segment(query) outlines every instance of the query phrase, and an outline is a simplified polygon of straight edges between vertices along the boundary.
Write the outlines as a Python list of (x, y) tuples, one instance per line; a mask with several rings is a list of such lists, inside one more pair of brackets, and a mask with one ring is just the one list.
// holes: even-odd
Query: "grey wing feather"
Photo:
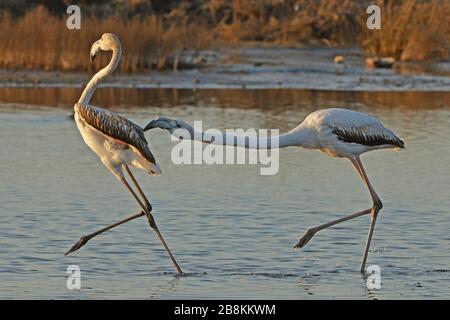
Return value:
[(129, 120), (116, 113), (103, 109), (87, 105), (88, 106), (77, 103), (76, 108), (84, 120), (90, 125), (107, 135), (124, 142), (137, 148), (146, 159), (152, 163), (156, 163), (155, 159), (148, 146), (147, 140), (144, 135), (144, 130), (140, 127)]

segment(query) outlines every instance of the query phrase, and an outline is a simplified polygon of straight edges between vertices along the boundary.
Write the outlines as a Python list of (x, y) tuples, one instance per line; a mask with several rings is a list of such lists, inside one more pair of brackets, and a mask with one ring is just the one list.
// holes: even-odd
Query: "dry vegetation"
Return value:
[(380, 6), (382, 14), (382, 30), (370, 30), (362, 28), (363, 32), (359, 37), (359, 42), (367, 54), (386, 56), (390, 56), (403, 61), (420, 61), (432, 59), (445, 59), (449, 57), (450, 47), (450, 1), (443, 0), (431, 1), (404, 0), (402, 1), (385, 1), (379, 0), (375, 2)]
[[(450, 1), (387, 0), (378, 2), (382, 9), (382, 30), (370, 31), (365, 28), (367, 1), (333, 0), (221, 0), (169, 1), (130, 0), (120, 2), (126, 6), (115, 12), (109, 4), (93, 5), (84, 4), (81, 30), (69, 31), (65, 26), (65, 15), (52, 12), (40, 5), (18, 14), (3, 8), (0, 12), (0, 67), (13, 68), (39, 68), (47, 70), (87, 70), (91, 68), (87, 55), (90, 44), (104, 32), (113, 32), (118, 34), (123, 43), (124, 56), (120, 67), (122, 71), (140, 71), (149, 69), (171, 67), (175, 57), (184, 49), (205, 49), (246, 42), (263, 42), (286, 45), (310, 44), (341, 45), (351, 45), (357, 43), (369, 54), (378, 54), (404, 60), (424, 60), (434, 58), (449, 58)], [(107, 56), (96, 62), (104, 65)]]
[[(91, 17), (84, 18), (83, 25), (88, 26), (76, 31), (69, 31), (65, 25), (65, 19), (51, 15), (44, 7), (39, 7), (26, 13), (22, 18), (14, 19), (8, 15), (2, 16), (0, 24), (0, 30), (8, 30), (0, 33), (0, 66), (10, 68), (41, 68), (47, 70), (87, 70), (91, 68), (88, 57), (90, 45), (104, 32), (113, 32), (117, 34), (123, 43), (124, 55), (120, 65), (121, 71), (133, 71), (165, 67), (167, 58), (174, 52), (183, 48), (195, 48), (199, 49), (208, 47), (210, 36), (206, 28), (193, 24), (188, 25), (182, 21), (167, 28), (163, 27), (162, 19), (156, 16), (136, 17), (125, 19), (113, 16), (102, 19)], [(96, 62), (98, 65), (105, 64), (106, 56)]]

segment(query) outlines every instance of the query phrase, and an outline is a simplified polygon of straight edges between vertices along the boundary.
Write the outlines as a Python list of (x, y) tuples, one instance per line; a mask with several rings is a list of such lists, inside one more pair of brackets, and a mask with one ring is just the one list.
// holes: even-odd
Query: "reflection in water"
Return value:
[[(160, 114), (191, 120), (203, 119), (206, 127), (229, 128), (279, 128), (284, 131), (298, 124), (312, 110), (332, 106), (344, 106), (374, 114), (406, 142), (406, 152), (374, 152), (364, 157), (366, 167), (385, 205), (380, 214), (368, 263), (381, 267), (382, 290), (368, 291), (358, 269), (369, 221), (363, 217), (320, 233), (302, 252), (294, 252), (291, 247), (306, 229), (368, 207), (370, 201), (364, 188), (346, 161), (331, 160), (319, 153), (291, 148), (280, 151), (280, 172), (274, 176), (260, 176), (256, 166), (185, 165), (180, 167), (171, 162), (170, 153), (173, 145), (167, 133), (155, 130), (147, 134), (150, 146), (164, 172), (159, 178), (137, 173), (144, 189), (149, 194), (160, 227), (182, 267), (191, 274), (186, 277), (175, 277), (170, 262), (144, 220), (130, 222), (95, 239), (73, 256), (63, 256), (64, 252), (82, 235), (136, 212), (134, 202), (82, 142), (73, 121), (67, 116), (78, 97), (80, 89), (0, 89), (0, 142), (2, 149), (0, 168), (0, 298), (233, 298), (445, 298), (450, 294), (449, 214), (450, 150), (448, 146), (450, 116), (449, 93), (397, 92), (359, 93), (282, 90), (162, 90), (102, 89), (96, 93), (95, 104), (111, 107), (140, 124)], [(71, 264), (80, 265), (83, 290), (75, 292), (65, 289), (66, 269)]]
[[(360, 104), (370, 107), (414, 110), (415, 109), (434, 109), (446, 107), (450, 98), (450, 92), (442, 92), (411, 91), (403, 92), (360, 92), (299, 90), (280, 89), (258, 90), (242, 90), (236, 89), (224, 90), (204, 89), (200, 90), (182, 89), (143, 89), (121, 88), (99, 88), (93, 98), (93, 104), (106, 107), (138, 107), (147, 106), (168, 108), (178, 106), (191, 106), (206, 107), (211, 106), (227, 108), (256, 108), (273, 112), (295, 108), (304, 108), (315, 110), (326, 102), (331, 105), (342, 106)], [(78, 88), (0, 88), (0, 102), (5, 103), (38, 106), (72, 108), (74, 103), (78, 100), (82, 90)]]

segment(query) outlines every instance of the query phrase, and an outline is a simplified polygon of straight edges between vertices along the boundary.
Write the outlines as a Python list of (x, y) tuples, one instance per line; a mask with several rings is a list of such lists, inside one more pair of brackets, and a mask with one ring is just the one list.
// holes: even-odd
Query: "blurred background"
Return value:
[[(89, 61), (80, 57), (86, 57), (87, 47), (105, 31), (117, 33), (123, 42), (126, 53), (120, 66), (122, 72), (193, 67), (207, 62), (200, 59), (193, 61), (184, 61), (182, 55), (185, 50), (215, 49), (233, 46), (277, 45), (288, 46), (322, 45), (329, 47), (342, 47), (357, 46), (368, 56), (394, 57), (396, 61), (424, 61), (434, 59), (445, 59), (449, 57), (450, 25), (448, 21), (450, 14), (450, 5), (449, 1), (387, 0), (370, 1), (330, 0), (198, 0), (189, 1), (177, 0), (91, 0), (77, 1), (82, 13), (82, 29), (73, 31), (65, 29), (66, 9), (74, 1), (62, 0), (3, 0), (0, 4), (1, 23), (0, 28), (0, 67), (53, 70), (70, 70), (83, 71), (90, 70)], [(382, 13), (382, 30), (368, 30), (366, 26), (366, 8), (374, 3), (380, 6)]]

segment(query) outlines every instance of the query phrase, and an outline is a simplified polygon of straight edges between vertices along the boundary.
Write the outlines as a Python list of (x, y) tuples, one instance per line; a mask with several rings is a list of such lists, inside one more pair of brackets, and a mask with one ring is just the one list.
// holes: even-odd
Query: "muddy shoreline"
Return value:
[[(322, 47), (298, 48), (263, 47), (197, 52), (194, 55), (190, 52), (181, 57), (180, 66), (189, 66), (189, 68), (159, 72), (151, 71), (143, 73), (123, 74), (118, 73), (109, 77), (102, 85), (106, 87), (204, 89), (272, 89), (276, 88), (351, 91), (450, 91), (450, 61), (420, 63), (396, 63), (392, 69), (375, 69), (366, 67), (362, 52), (356, 48), (326, 48)], [(0, 69), (0, 87), (82, 87), (93, 74), (86, 73), (32, 70), (16, 70)], [(342, 63), (336, 64), (333, 58), (340, 54), (346, 60)]]

